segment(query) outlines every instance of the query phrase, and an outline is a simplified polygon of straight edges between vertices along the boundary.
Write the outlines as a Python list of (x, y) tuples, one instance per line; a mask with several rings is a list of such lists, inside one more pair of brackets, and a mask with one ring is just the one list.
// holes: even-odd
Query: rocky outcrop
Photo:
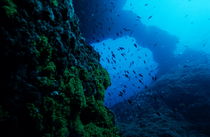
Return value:
[(113, 116), (111, 112), (103, 106), (104, 91), (110, 84), (108, 72), (99, 64), (99, 54), (90, 46), (86, 44), (80, 34), (78, 27), (78, 20), (73, 10), (72, 0), (0, 0), (0, 7), (1, 18), (0, 25), (0, 63), (1, 61), (0, 74), (1, 83), (0, 90), (1, 94), (0, 97), (0, 136), (9, 137), (17, 136), (26, 137), (77, 137), (81, 136), (88, 137), (105, 137), (117, 137), (116, 130), (113, 124)]
[(210, 84), (210, 65), (209, 60), (204, 61), (200, 61), (201, 58), (197, 58), (197, 60), (189, 64), (182, 65), (173, 72), (163, 76), (156, 81), (153, 86), (146, 90), (139, 93), (135, 96), (131, 98), (127, 101), (123, 103), (119, 104), (112, 108), (116, 115), (117, 122), (123, 135), (129, 137), (196, 137), (210, 137), (209, 127), (210, 129)]

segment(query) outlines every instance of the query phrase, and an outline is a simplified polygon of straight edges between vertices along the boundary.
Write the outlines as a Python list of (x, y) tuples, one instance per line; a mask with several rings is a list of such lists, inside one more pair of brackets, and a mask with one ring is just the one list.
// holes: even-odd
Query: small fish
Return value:
[(112, 52), (114, 51), (111, 52), (113, 58), (114, 57), (115, 59), (115, 54)]
[(157, 80), (156, 76), (152, 76), (152, 80), (155, 81)]
[(122, 56), (125, 56), (125, 53), (121, 53)]
[(134, 64), (134, 61), (132, 61), (131, 63), (130, 61), (130, 66)]
[(128, 104), (132, 104), (132, 102), (129, 98), (127, 101), (128, 101)]
[(110, 63), (110, 60), (107, 58), (108, 63)]
[(138, 75), (141, 77), (143, 77), (143, 75), (141, 74)]
[(136, 17), (139, 19), (141, 19), (141, 17), (139, 16)]
[(132, 31), (130, 29), (124, 28), (122, 29), (125, 31)]
[(138, 81), (142, 84), (144, 83), (139, 79)]
[(138, 48), (137, 47), (137, 44), (134, 43), (134, 47)]
[(122, 47), (119, 47), (118, 50), (126, 50)]
[(147, 2), (145, 5), (144, 3), (144, 6), (148, 6)]
[(128, 73), (130, 72), (126, 70), (123, 72)]
[(144, 59), (144, 64), (146, 64), (146, 61)]
[(149, 15), (148, 20), (152, 18), (154, 16), (150, 16)]
[(118, 95), (122, 97), (123, 96), (123, 92), (121, 90)]
[(123, 75), (128, 78), (130, 77), (126, 74)]

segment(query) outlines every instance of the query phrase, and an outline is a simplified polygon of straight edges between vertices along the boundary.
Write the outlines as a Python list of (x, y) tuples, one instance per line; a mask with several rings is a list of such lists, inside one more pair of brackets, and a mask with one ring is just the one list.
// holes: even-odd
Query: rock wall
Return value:
[(114, 124), (113, 116), (111, 112), (103, 106), (104, 91), (110, 84), (108, 72), (99, 64), (99, 54), (90, 46), (86, 44), (80, 33), (78, 26), (78, 20), (73, 10), (72, 0), (0, 0), (0, 13), (1, 17), (0, 26), (0, 63), (1, 61), (0, 74), (1, 83), (0, 90), (1, 93), (0, 98), (0, 136), (9, 137), (17, 136), (26, 137), (77, 137), (81, 136), (88, 137), (114, 137), (118, 136)]
[(181, 65), (173, 71), (164, 75), (158, 79), (152, 86), (145, 90), (140, 92), (125, 102), (116, 105), (112, 109), (116, 116), (116, 122), (119, 127), (120, 131), (124, 137), (168, 137), (210, 137), (210, 98), (210, 67), (209, 56), (206, 58), (200, 54), (200, 58), (192, 62), (187, 64)]

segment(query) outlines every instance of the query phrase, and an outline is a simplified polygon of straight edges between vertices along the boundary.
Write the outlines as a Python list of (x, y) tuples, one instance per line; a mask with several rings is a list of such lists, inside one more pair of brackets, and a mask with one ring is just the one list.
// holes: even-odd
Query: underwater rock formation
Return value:
[[(107, 1), (101, 0), (74, 0), (73, 2), (75, 6), (75, 10), (80, 20), (80, 24), (81, 31), (88, 42), (93, 43), (100, 42), (107, 39), (117, 39), (126, 36), (132, 37), (136, 39), (138, 45), (142, 47), (147, 48), (152, 52), (154, 59), (158, 64), (158, 71), (159, 69), (158, 75), (164, 74), (168, 71), (174, 66), (176, 65), (176, 60), (178, 59), (174, 56), (174, 52), (176, 49), (176, 44), (180, 41), (177, 37), (161, 29), (154, 26), (147, 26), (141, 21), (141, 17), (131, 11), (127, 10), (123, 10), (123, 6), (124, 6), (127, 0), (105, 0)], [(127, 46), (132, 46), (131, 44)]]
[(183, 65), (176, 69), (176, 71), (163, 76), (150, 88), (137, 94), (125, 102), (116, 105), (112, 109), (116, 115), (117, 123), (120, 128), (122, 135), (129, 137), (196, 137), (209, 137), (210, 135), (209, 128), (210, 130), (210, 98), (209, 100), (210, 92), (210, 65), (209, 61), (202, 60), (202, 63), (197, 61), (198, 62)]
[(1, 93), (0, 98), (0, 136), (9, 137), (93, 137), (118, 137), (117, 132), (115, 127), (112, 113), (103, 105), (104, 91), (110, 84), (108, 72), (99, 64), (99, 54), (90, 46), (86, 44), (80, 34), (78, 26), (78, 20), (73, 10), (72, 0), (0, 0), (0, 11), (1, 15), (0, 28), (0, 63), (1, 61), (0, 74), (1, 84), (0, 89)]

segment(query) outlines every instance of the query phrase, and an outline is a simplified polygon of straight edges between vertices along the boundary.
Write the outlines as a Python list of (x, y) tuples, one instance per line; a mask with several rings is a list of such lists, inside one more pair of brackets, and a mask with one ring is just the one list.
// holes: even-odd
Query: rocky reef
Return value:
[(191, 63), (185, 64), (180, 66), (170, 73), (164, 75), (156, 81), (153, 86), (146, 90), (139, 93), (128, 100), (113, 107), (112, 109), (116, 115), (117, 124), (120, 128), (121, 134), (126, 137), (210, 137), (210, 98), (210, 65), (209, 60), (198, 61), (201, 59), (199, 57), (198, 60)]
[(1, 83), (0, 90), (1, 93), (0, 98), (0, 136), (9, 137), (81, 137), (117, 137), (117, 131), (114, 125), (114, 119), (113, 115), (103, 104), (104, 93), (106, 88), (110, 85), (109, 76), (107, 72), (99, 63), (99, 55), (90, 45), (86, 44), (80, 33), (78, 26), (78, 20), (72, 4), (72, 0), (0, 0), (0, 11), (1, 15), (0, 28), (0, 63), (1, 61), (0, 74)]

